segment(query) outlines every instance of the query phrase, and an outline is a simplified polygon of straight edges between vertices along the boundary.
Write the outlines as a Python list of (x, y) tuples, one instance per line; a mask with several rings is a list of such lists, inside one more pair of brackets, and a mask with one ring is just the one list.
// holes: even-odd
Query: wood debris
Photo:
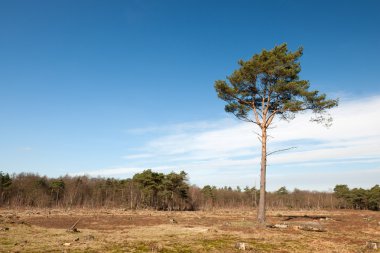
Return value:
[(79, 218), (71, 227), (67, 229), (67, 232), (75, 233), (80, 232), (76, 227), (80, 220)]

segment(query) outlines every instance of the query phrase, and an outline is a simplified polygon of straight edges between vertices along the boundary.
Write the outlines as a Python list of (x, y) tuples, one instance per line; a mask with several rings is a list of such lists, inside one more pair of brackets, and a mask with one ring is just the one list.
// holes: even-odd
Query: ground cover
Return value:
[[(366, 211), (348, 211), (344, 210), (328, 211), (321, 210), (317, 211), (303, 210), (298, 211), (280, 210), (268, 211), (268, 222), (272, 227), (260, 228), (255, 219), (255, 210), (224, 210), (185, 212), (134, 211), (119, 209), (0, 209), (0, 252), (238, 252), (242, 251), (251, 252), (377, 252), (366, 247), (367, 242), (380, 242), (380, 212)], [(76, 227), (78, 232), (66, 231), (78, 220)]]

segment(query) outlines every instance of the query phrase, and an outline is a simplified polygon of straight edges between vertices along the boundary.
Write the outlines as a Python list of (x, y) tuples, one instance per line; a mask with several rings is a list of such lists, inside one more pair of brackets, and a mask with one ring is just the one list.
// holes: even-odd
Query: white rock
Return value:
[(239, 242), (235, 244), (235, 248), (237, 248), (237, 249), (245, 251), (246, 249), (246, 243), (240, 242)]

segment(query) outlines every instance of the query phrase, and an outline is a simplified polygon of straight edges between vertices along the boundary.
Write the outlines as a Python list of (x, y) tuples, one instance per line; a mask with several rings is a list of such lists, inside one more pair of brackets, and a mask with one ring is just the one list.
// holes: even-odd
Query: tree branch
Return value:
[(241, 120), (246, 122), (255, 124), (261, 127), (261, 125), (253, 120), (247, 117), (244, 117), (235, 113), (233, 113), (237, 118)]
[(274, 110), (270, 115), (268, 118), (266, 125), (266, 127), (270, 127), (269, 126), (272, 122), (277, 112), (277, 110)]
[(263, 117), (257, 112), (257, 111), (254, 100), (252, 103), (252, 106), (255, 117), (256, 121), (258, 125), (261, 125), (261, 123), (259, 119), (259, 116)]
[(297, 148), (295, 147), (289, 147), (291, 148), (282, 149), (270, 152), (265, 156), (273, 155), (272, 154), (280, 152), (289, 150)]
[(261, 135), (257, 132), (253, 130), (253, 134), (254, 133), (259, 137), (261, 138)]

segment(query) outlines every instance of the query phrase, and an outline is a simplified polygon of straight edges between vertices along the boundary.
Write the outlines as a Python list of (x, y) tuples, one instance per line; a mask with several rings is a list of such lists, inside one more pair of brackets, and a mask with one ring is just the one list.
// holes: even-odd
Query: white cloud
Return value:
[(268, 175), (268, 182), (270, 182), (272, 189), (277, 189), (285, 185), (284, 182), (286, 182), (288, 189), (293, 189), (295, 188), (309, 190), (332, 190), (336, 184), (348, 184), (350, 188), (357, 187), (370, 188), (379, 183), (378, 179), (380, 174), (380, 168), (375, 168), (373, 169), (349, 169), (343, 172), (339, 171), (330, 171), (322, 173), (318, 173), (318, 171), (312, 171), (308, 173), (287, 173)]
[(121, 158), (128, 160), (139, 159), (144, 158), (148, 158), (154, 156), (151, 154), (134, 154), (130, 155), (126, 155)]
[[(229, 118), (211, 122), (192, 122), (155, 128), (135, 129), (128, 133), (139, 134), (153, 133), (157, 135), (134, 149), (141, 152), (126, 154), (125, 157), (134, 169), (121, 169), (101, 170), (102, 175), (107, 175), (137, 172), (147, 167), (159, 170), (184, 170), (188, 172), (192, 182), (200, 185), (209, 184), (221, 186), (226, 184), (237, 185), (240, 179), (243, 185), (249, 182), (253, 183), (253, 179), (258, 173), (260, 161), (260, 144), (254, 131), (260, 130), (253, 125)], [(339, 107), (330, 112), (334, 119), (333, 125), (329, 128), (310, 122), (310, 114), (300, 114), (290, 123), (282, 121), (275, 122), (276, 128), (271, 130), (268, 146), (268, 151), (290, 147), (297, 145), (297, 149), (269, 156), (268, 160), (272, 176), (276, 175), (276, 171), (290, 171), (280, 177), (286, 181), (293, 172), (288, 165), (305, 166), (321, 164), (328, 165), (332, 168), (338, 164), (350, 166), (354, 174), (360, 177), (363, 164), (380, 167), (380, 114), (378, 110), (380, 106), (380, 96), (373, 97), (365, 97), (358, 100), (342, 101)], [(304, 175), (315, 176), (315, 170), (313, 175), (310, 171)], [(362, 174), (363, 178), (368, 174)]]
[(99, 176), (111, 176), (127, 174), (132, 174), (137, 173), (141, 171), (141, 168), (135, 168), (122, 167), (118, 168), (110, 168), (98, 170), (87, 171), (72, 173), (69, 175), (76, 176), (80, 175)]
[(163, 167), (158, 166), (158, 167), (127, 167), (123, 167), (109, 168), (97, 170), (85, 171), (73, 173), (70, 173), (71, 176), (79, 176), (86, 175), (94, 177), (100, 176), (102, 177), (107, 176), (114, 177), (118, 177), (123, 176), (132, 177), (134, 174), (142, 172), (143, 170), (152, 169), (153, 171), (160, 172), (168, 173), (172, 171), (180, 172), (179, 171), (176, 167), (167, 166)]

